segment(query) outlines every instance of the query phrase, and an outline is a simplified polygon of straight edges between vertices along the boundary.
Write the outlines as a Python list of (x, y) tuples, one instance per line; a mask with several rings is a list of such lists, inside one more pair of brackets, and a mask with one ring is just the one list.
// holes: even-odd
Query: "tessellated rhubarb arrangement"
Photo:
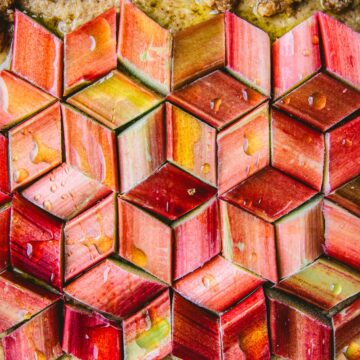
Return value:
[(0, 360), (78, 359), (83, 360), (141, 360), (164, 359), (254, 360), (277, 359), (306, 360), (360, 360), (360, 34), (323, 12), (316, 13), (274, 41), (264, 32), (231, 11), (213, 12), (209, 18), (181, 29), (163, 25), (134, 1), (122, 0), (119, 7), (112, 7), (61, 36), (21, 9), (14, 10), (14, 30), (8, 65), (0, 65)]

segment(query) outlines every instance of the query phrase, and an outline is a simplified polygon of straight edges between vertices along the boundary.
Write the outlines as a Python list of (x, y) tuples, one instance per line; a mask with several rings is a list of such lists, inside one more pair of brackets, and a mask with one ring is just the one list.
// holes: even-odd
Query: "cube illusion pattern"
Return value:
[(271, 44), (267, 34), (230, 12), (176, 33), (165, 30), (129, 1), (123, 1), (118, 16), (114, 7), (60, 39), (17, 9), (11, 68), (0, 73), (0, 359), (56, 359), (66, 353), (79, 359), (249, 359), (360, 359), (360, 219), (360, 35), (323, 13), (317, 13)]

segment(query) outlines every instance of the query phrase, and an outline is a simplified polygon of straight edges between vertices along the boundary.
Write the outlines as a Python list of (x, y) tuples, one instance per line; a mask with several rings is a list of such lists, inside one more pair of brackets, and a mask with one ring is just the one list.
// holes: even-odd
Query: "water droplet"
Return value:
[(342, 291), (342, 287), (341, 284), (337, 283), (332, 283), (334, 284), (331, 284), (330, 288), (331, 292), (335, 295), (339, 295)]
[(21, 321), (25, 320), (29, 320), (31, 317), (32, 316), (30, 312), (24, 309), (22, 309), (17, 311), (17, 314), (20, 320)]
[(152, 325), (152, 321), (148, 310), (146, 309), (143, 313), (144, 318), (146, 325), (145, 331), (146, 329), (146, 331), (151, 329)]
[(291, 100), (292, 99), (288, 96), (286, 97), (281, 100), (282, 103), (286, 105), (290, 104)]
[(261, 142), (255, 135), (251, 135), (245, 134), (243, 140), (243, 149), (245, 154), (249, 156), (251, 156), (255, 154), (261, 147)]
[(318, 45), (319, 43), (319, 37), (317, 35), (313, 35), (312, 40), (312, 44), (314, 45)]
[(67, 184), (63, 181), (61, 183), (62, 188), (63, 187)]
[(221, 98), (215, 98), (210, 101), (210, 106), (211, 110), (214, 110), (215, 112), (219, 111), (219, 109), (221, 105), (222, 101)]
[(50, 187), (50, 191), (54, 193), (55, 191), (56, 193), (57, 187), (57, 186), (58, 185), (54, 184)]
[(303, 56), (308, 57), (310, 54), (309, 50), (305, 49), (304, 51), (303, 49)]
[(204, 287), (208, 289), (212, 286), (215, 281), (215, 279), (213, 275), (209, 274), (202, 277), (202, 283)]
[(13, 163), (14, 162), (18, 161), (18, 156), (16, 155), (15, 154), (12, 158)]
[(348, 90), (349, 89), (345, 88), (342, 90), (342, 93), (346, 93)]
[(256, 262), (258, 257), (256, 252), (252, 252), (251, 255), (251, 260), (252, 262)]
[(63, 194), (62, 196), (61, 194), (61, 199), (65, 200), (66, 198), (67, 200), (68, 196), (67, 194)]
[(243, 88), (242, 91), (242, 97), (244, 101), (248, 101), (249, 100), (249, 96), (248, 91), (246, 88)]
[(308, 99), (308, 104), (316, 110), (321, 110), (325, 108), (326, 104), (326, 96), (318, 92), (315, 92), (309, 96)]
[(343, 353), (347, 360), (357, 360), (359, 359), (360, 349), (360, 344), (357, 343), (357, 342), (352, 341), (350, 344), (343, 349)]
[(87, 334), (85, 334), (85, 339), (88, 340), (89, 339), (89, 335)]
[(50, 181), (54, 182), (55, 180), (55, 175), (51, 174), (53, 175), (50, 175), (50, 179), (49, 177)]
[(190, 188), (192, 189), (188, 189), (187, 192), (190, 196), (191, 196), (195, 195), (196, 191), (196, 189), (194, 188)]
[(245, 206), (249, 203), (248, 202), (245, 198), (243, 201), (243, 205)]
[(345, 146), (350, 147), (352, 146), (352, 141), (350, 139), (344, 138), (343, 140), (342, 138), (341, 144)]
[(94, 344), (93, 351), (93, 359), (96, 360), (98, 359), (98, 352), (99, 354), (98, 347), (95, 345)]
[(257, 78), (254, 80), (255, 84), (256, 85), (260, 85), (261, 84), (261, 80)]
[(16, 183), (20, 183), (24, 181), (29, 176), (29, 172), (25, 169), (19, 169), (15, 171), (14, 170), (13, 178)]
[(28, 129), (23, 129), (22, 131), (22, 135), (26, 136), (26, 134), (27, 136), (29, 132)]
[(52, 283), (54, 281), (55, 275), (54, 273), (51, 273), (50, 278), (50, 282)]
[(104, 271), (103, 276), (103, 281), (104, 283), (107, 282), (109, 273), (110, 271), (110, 267), (107, 266)]
[(134, 247), (131, 254), (131, 261), (136, 265), (140, 267), (144, 267), (147, 265), (148, 261), (147, 256), (144, 251), (136, 247)]
[(94, 51), (96, 47), (96, 41), (94, 37), (90, 35), (89, 37), (90, 41), (90, 51)]
[(27, 243), (26, 248), (26, 254), (29, 259), (32, 255), (33, 249), (33, 248), (31, 243)]
[(52, 208), (52, 204), (49, 200), (45, 200), (43, 203), (43, 207), (47, 210), (50, 211)]
[(37, 201), (39, 201), (41, 197), (41, 196), (42, 195), (38, 194), (34, 196), (34, 200)]
[(209, 163), (205, 163), (201, 166), (201, 170), (203, 174), (207, 174), (209, 173), (211, 168)]
[(241, 252), (244, 251), (245, 247), (245, 244), (242, 242), (238, 242), (236, 246), (237, 246), (237, 247)]

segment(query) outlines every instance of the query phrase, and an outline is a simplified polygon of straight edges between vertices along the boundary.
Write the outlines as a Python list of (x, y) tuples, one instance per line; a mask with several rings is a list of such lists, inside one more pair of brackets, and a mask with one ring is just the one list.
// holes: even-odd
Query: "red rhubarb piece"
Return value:
[(225, 16), (226, 30), (226, 67), (236, 76), (246, 83), (248, 83), (266, 95), (270, 95), (270, 79), (271, 75), (270, 60), (270, 40), (267, 33), (258, 28), (230, 12), (227, 12)]
[(116, 191), (118, 187), (116, 144), (115, 133), (86, 116), (70, 106), (62, 105), (62, 112), (64, 128), (64, 136), (66, 156), (67, 163), (75, 167), (88, 176)]
[(61, 163), (62, 157), (61, 124), (60, 104), (56, 103), (42, 112), (21, 124), (9, 130), (9, 136), (11, 187), (13, 190), (30, 182)]
[[(9, 182), (8, 159), (8, 139), (4, 135), (0, 133), (0, 195), (2, 191), (4, 193), (10, 191)], [(5, 194), (3, 194), (3, 197), (5, 197)]]
[(266, 97), (248, 87), (224, 72), (218, 70), (197, 80), (190, 84), (172, 93), (168, 98), (175, 103), (206, 122), (215, 128), (219, 129), (229, 124), (245, 114), (254, 108), (266, 99)]
[(68, 304), (65, 304), (65, 310), (62, 346), (63, 350), (67, 353), (81, 359), (95, 358), (99, 360), (104, 360), (112, 358), (120, 359), (122, 355), (122, 328), (115, 322), (109, 320), (98, 313)]
[(277, 98), (314, 74), (321, 68), (320, 49), (320, 37), (317, 16), (314, 15), (297, 26), (282, 37), (276, 40), (272, 46), (272, 57), (273, 79), (274, 92), (275, 98)]
[(117, 60), (116, 55), (116, 9), (113, 7), (104, 13), (98, 16), (94, 19), (84, 24), (75, 30), (65, 35), (65, 45), (64, 49), (65, 57), (64, 90), (64, 95), (67, 95), (77, 89), (86, 85), (86, 84), (95, 80), (109, 72), (116, 67)]
[(338, 77), (344, 80), (353, 86), (359, 89), (360, 87), (360, 70), (359, 66), (360, 50), (360, 34), (334, 18), (323, 13), (318, 14), (324, 52), (324, 57), (326, 70)]
[(284, 98), (276, 102), (277, 107), (293, 115), (311, 125), (324, 132), (360, 108), (360, 94), (347, 85), (341, 83), (328, 75), (320, 73), (315, 76), (298, 88), (293, 91)]
[(4, 270), (8, 266), (9, 260), (9, 242), (10, 220), (10, 205), (5, 202), (9, 199), (0, 192), (0, 271)]
[(5, 71), (0, 71), (0, 129), (8, 128), (29, 116), (51, 104), (55, 99), (49, 95), (9, 72)]
[(35, 85), (55, 96), (60, 97), (62, 92), (62, 76), (63, 54), (63, 45), (62, 41), (39, 24), (34, 20), (16, 9), (15, 14), (15, 27), (12, 66), (12, 70)]
[(204, 183), (196, 178), (172, 165), (168, 163), (160, 168), (144, 181), (123, 195), (124, 199), (143, 207), (169, 220), (175, 220), (210, 199), (216, 192), (214, 188)]

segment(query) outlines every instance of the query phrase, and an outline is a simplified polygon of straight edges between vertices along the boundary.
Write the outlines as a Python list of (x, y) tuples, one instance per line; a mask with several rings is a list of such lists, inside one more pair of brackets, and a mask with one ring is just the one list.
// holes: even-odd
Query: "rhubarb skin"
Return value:
[(93, 265), (113, 252), (115, 247), (116, 233), (115, 218), (115, 201), (114, 194), (111, 194), (103, 200), (88, 210), (66, 223), (64, 230), (64, 271), (65, 281), (67, 281), (80, 273), (80, 272)]
[(344, 358), (344, 354), (346, 359), (355, 360), (359, 358), (360, 352), (360, 299), (357, 299), (349, 305), (333, 316), (334, 335), (335, 345), (335, 351), (336, 359), (340, 360)]
[(59, 301), (44, 310), (3, 338), (0, 343), (5, 359), (33, 359), (35, 355), (35, 359), (56, 359), (62, 355), (60, 327), (61, 327), (61, 313), (62, 309)]
[(353, 267), (358, 270), (360, 270), (360, 259), (359, 238), (358, 229), (360, 225), (360, 220), (359, 216), (356, 216), (347, 210), (328, 200), (325, 200), (323, 213), (325, 222), (325, 250), (326, 254), (339, 260)]
[(126, 192), (130, 190), (140, 182), (144, 180), (156, 171), (166, 160), (166, 140), (165, 117), (165, 110), (164, 105), (160, 105), (152, 111), (140, 119), (120, 133), (117, 138), (118, 144), (120, 179), (120, 188), (121, 192)]
[(116, 148), (116, 140), (115, 133), (69, 106), (62, 105), (62, 115), (64, 127), (64, 137), (66, 157), (66, 162), (78, 169), (88, 176), (100, 182), (115, 191), (119, 188), (118, 181), (118, 164)]
[(9, 130), (9, 137), (11, 186), (12, 190), (24, 185), (39, 177), (48, 171), (60, 164), (62, 160), (61, 120), (60, 107), (60, 103), (56, 103), (51, 106), (40, 113), (21, 124)]
[(273, 354), (282, 358), (292, 359), (323, 360), (328, 360), (332, 359), (332, 331), (330, 323), (321, 316), (307, 307), (302, 306), (294, 300), (279, 292), (272, 291), (269, 296), (269, 317), (272, 351)]
[(125, 74), (115, 70), (103, 78), (69, 98), (68, 102), (88, 114), (92, 116), (112, 130), (118, 129), (161, 103), (162, 98)]
[(275, 106), (300, 119), (312, 126), (323, 132), (328, 130), (335, 125), (360, 108), (360, 93), (330, 76), (324, 73), (319, 73), (291, 92), (283, 98), (275, 103)]
[(123, 321), (124, 341), (124, 352), (126, 359), (133, 360), (145, 360), (151, 358), (162, 359), (167, 355), (171, 353), (172, 347), (171, 314), (170, 297), (168, 289), (134, 315)]
[(273, 76), (274, 96), (277, 98), (314, 74), (321, 68), (320, 47), (320, 36), (318, 28), (318, 22), (317, 15), (314, 15), (297, 26), (282, 37), (276, 40), (272, 45), (272, 64)]
[(254, 90), (222, 71), (217, 70), (173, 92), (168, 98), (172, 102), (219, 130), (247, 113), (265, 101), (266, 97)]
[(119, 261), (115, 260), (106, 259), (66, 286), (64, 290), (67, 295), (85, 305), (105, 314), (122, 319), (127, 318), (141, 309), (145, 303), (150, 301), (157, 297), (162, 291), (166, 289), (166, 285), (153, 277), (141, 271)]
[(232, 125), (219, 133), (217, 138), (218, 152), (218, 182), (219, 194), (223, 193), (260, 170), (269, 165), (270, 160), (269, 147), (269, 122), (268, 105), (264, 104), (241, 119), (237, 121)]
[(323, 134), (295, 120), (283, 113), (273, 109), (272, 112), (271, 132), (272, 138), (272, 165), (290, 175), (306, 183), (316, 190), (321, 191), (323, 180), (325, 149), (325, 140)]
[(358, 58), (360, 58), (360, 34), (344, 24), (323, 13), (318, 14), (324, 52), (325, 68), (336, 76), (344, 80), (356, 88), (360, 89), (360, 75)]
[(316, 191), (291, 178), (279, 171), (273, 168), (266, 168), (252, 176), (222, 195), (223, 199), (234, 205), (244, 209), (268, 222), (273, 222), (279, 219), (293, 210), (315, 195)]
[(112, 358), (117, 359), (121, 359), (122, 355), (122, 331), (120, 326), (97, 313), (68, 304), (65, 307), (62, 347), (65, 352), (80, 359), (90, 359), (95, 358), (99, 360), (106, 360)]
[(216, 189), (185, 172), (170, 164), (168, 162), (141, 183), (123, 195), (123, 198), (131, 202), (155, 213), (170, 221), (176, 220), (180, 217), (207, 201), (216, 193)]
[(50, 105), (55, 99), (49, 95), (13, 74), (6, 71), (0, 71), (0, 130), (6, 129), (14, 125), (29, 116)]
[(173, 318), (172, 322), (173, 330), (173, 355), (180, 358), (187, 359), (208, 359), (221, 360), (221, 348), (219, 320), (217, 315), (207, 311), (184, 298), (175, 292), (173, 298)]
[(287, 277), (296, 272), (316, 259), (323, 254), (324, 236), (324, 225), (322, 213), (322, 197), (318, 196), (288, 215), (284, 217), (275, 223), (275, 233), (277, 253), (278, 272), (281, 278)]
[(63, 220), (68, 220), (94, 205), (100, 200), (111, 193), (110, 189), (104, 186), (95, 180), (89, 178), (82, 173), (73, 168), (65, 163), (56, 168), (36, 182), (25, 189), (21, 194), (32, 203), (53, 215)]
[(6, 193), (5, 192), (10, 192), (9, 180), (8, 159), (8, 138), (4, 136), (4, 135), (0, 133), (0, 192)]
[(360, 115), (355, 118), (351, 119), (347, 122), (326, 134), (325, 141), (326, 141), (327, 155), (324, 178), (324, 192), (328, 193), (342, 185), (360, 173)]
[(187, 113), (178, 107), (168, 103), (166, 104), (167, 138), (167, 159), (180, 167), (212, 185), (216, 185), (216, 130), (212, 127), (202, 122), (198, 119)]
[(176, 89), (188, 82), (206, 73), (221, 67), (225, 66), (225, 22), (223, 13), (213, 17), (213, 18), (180, 31), (173, 35), (173, 47), (172, 76), (171, 85), (172, 89)]
[(113, 6), (112, 8), (90, 21), (84, 24), (75, 30), (65, 35), (64, 56), (65, 60), (64, 85), (64, 94), (65, 96), (77, 89), (78, 89), (106, 74), (116, 67), (117, 62), (116, 51), (116, 10)]
[(0, 301), (1, 306), (0, 317), (0, 332), (3, 336), (4, 333), (9, 333), (16, 325), (32, 318), (46, 308), (50, 306), (58, 300), (60, 297), (41, 287), (30, 282), (10, 271), (5, 271), (0, 276), (0, 287), (2, 295)]
[(12, 265), (60, 289), (62, 286), (61, 252), (62, 246), (61, 244), (62, 230), (63, 225), (60, 221), (53, 218), (43, 211), (19, 195), (16, 195), (13, 201), (11, 226), (10, 229), (10, 257)]
[(18, 10), (15, 10), (15, 26), (12, 65), (11, 70), (28, 80), (35, 85), (55, 96), (60, 97), (62, 93), (62, 78), (63, 56), (63, 42), (53, 34), (29, 17)]
[(191, 273), (177, 281), (174, 286), (175, 291), (191, 301), (211, 311), (219, 314), (225, 311), (240, 300), (244, 298), (257, 288), (263, 284), (265, 280), (230, 262), (220, 256), (216, 256), (202, 267), (196, 271)]
[(269, 96), (271, 87), (271, 68), (270, 63), (271, 59), (270, 50), (270, 39), (267, 33), (258, 28), (230, 12), (225, 13), (226, 41), (226, 68), (232, 73), (243, 81), (258, 89), (261, 92)]
[(225, 313), (221, 315), (220, 320), (221, 326), (223, 333), (222, 339), (223, 343), (223, 359), (262, 359), (260, 360), (270, 359), (270, 347), (268, 335), (266, 302), (263, 289), (259, 288), (247, 298)]
[(165, 94), (169, 93), (171, 86), (171, 66), (172, 36), (170, 32), (162, 27), (150, 18), (135, 5), (129, 1), (121, 1), (120, 23), (117, 54), (121, 63), (140, 78), (147, 84), (158, 91)]
[(278, 281), (278, 275), (276, 259), (275, 234), (275, 230), (273, 225), (223, 200), (220, 200), (221, 226), (222, 248), (222, 253), (225, 258), (245, 268), (250, 270), (275, 283)]
[(299, 272), (281, 281), (277, 286), (277, 288), (294, 295), (323, 310), (328, 311), (339, 305), (359, 293), (360, 289), (360, 279), (356, 271), (340, 263), (325, 258), (321, 258)]
[[(9, 242), (10, 222), (10, 212), (11, 210), (8, 204), (4, 204), (0, 200), (0, 271), (4, 270), (9, 264)], [(1, 194), (0, 197), (1, 199)]]

